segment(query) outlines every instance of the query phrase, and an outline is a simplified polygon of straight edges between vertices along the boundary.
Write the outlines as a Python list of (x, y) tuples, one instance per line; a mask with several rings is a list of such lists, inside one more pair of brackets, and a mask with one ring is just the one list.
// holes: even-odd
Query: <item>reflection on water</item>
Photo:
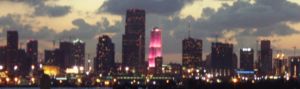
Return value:
[[(110, 87), (83, 87), (79, 88), (73, 87), (56, 87), (54, 88), (50, 88), (53, 89), (114, 89)], [(23, 88), (17, 87), (0, 87), (0, 89), (40, 89), (37, 87), (32, 87), (28, 88), (22, 87)]]

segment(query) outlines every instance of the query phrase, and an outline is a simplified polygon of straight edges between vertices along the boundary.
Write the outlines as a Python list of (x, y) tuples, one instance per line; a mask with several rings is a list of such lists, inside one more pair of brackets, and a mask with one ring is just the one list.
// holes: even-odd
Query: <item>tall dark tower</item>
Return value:
[(272, 63), (273, 65), (272, 57), (272, 53), (271, 44), (270, 40), (262, 40), (261, 43), (260, 58), (260, 72), (263, 74), (272, 74), (273, 70), (273, 68), (271, 67), (273, 67)]
[(18, 48), (18, 41), (19, 43), (18, 36), (18, 32), (16, 31), (7, 31), (7, 48), (9, 49), (13, 49), (17, 50)]
[(182, 43), (182, 59), (183, 57), (182, 61), (183, 67), (189, 68), (193, 68), (200, 67), (202, 60), (202, 40), (200, 39), (194, 39), (190, 37), (187, 37), (189, 38), (183, 40)]
[(75, 62), (72, 58), (74, 57), (72, 57), (72, 53), (73, 49), (72, 51), (73, 45), (73, 43), (68, 41), (63, 41), (61, 42), (60, 43), (59, 49), (60, 51), (62, 56), (61, 56), (63, 61), (62, 65), (63, 63), (63, 65), (62, 69), (71, 68), (74, 66)]
[(38, 63), (38, 41), (36, 40), (29, 40), (27, 44), (27, 47), (26, 52), (31, 62), (31, 65), (37, 65)]
[(122, 45), (122, 52), (123, 52), (122, 56), (123, 60), (122, 59), (123, 65), (127, 66), (136, 67), (134, 68), (140, 67), (146, 65), (144, 64), (145, 62), (145, 12), (144, 10), (136, 9), (129, 9), (126, 14), (125, 33), (123, 36)]
[(18, 56), (19, 55), (18, 48), (18, 32), (16, 31), (7, 31), (7, 43), (6, 54), (7, 52), (5, 62), (6, 62), (5, 64), (9, 72), (15, 71), (14, 70), (14, 66), (19, 66), (20, 61), (17, 59), (19, 59)]
[(240, 69), (245, 70), (252, 71), (254, 68), (254, 50), (251, 48), (244, 48), (240, 49)]
[(215, 74), (219, 74), (219, 76), (231, 76), (231, 75), (233, 72), (236, 64), (233, 63), (237, 63), (235, 61), (233, 50), (233, 44), (224, 43), (216, 42), (214, 43), (212, 43), (211, 50), (211, 66), (212, 70), (211, 71)]
[(76, 40), (73, 40), (73, 44), (72, 47), (73, 45), (72, 50), (72, 59), (74, 62), (73, 66), (74, 65), (78, 66), (83, 67), (85, 63), (85, 44), (82, 40), (78, 39), (74, 39)]
[(96, 56), (94, 60), (94, 68), (95, 72), (99, 72), (106, 73), (113, 69), (114, 69), (115, 62), (114, 58), (115, 54), (114, 42), (113, 44), (112, 41), (110, 37), (106, 35), (99, 37), (97, 47), (97, 51)]

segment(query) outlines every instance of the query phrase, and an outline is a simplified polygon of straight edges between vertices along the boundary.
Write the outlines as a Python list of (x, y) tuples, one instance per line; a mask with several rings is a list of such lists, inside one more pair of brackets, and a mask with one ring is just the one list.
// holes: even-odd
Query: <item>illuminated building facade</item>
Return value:
[(27, 43), (27, 47), (26, 52), (31, 62), (31, 65), (37, 65), (38, 63), (38, 41), (36, 40), (29, 40)]
[(156, 60), (155, 59), (159, 57), (162, 57), (162, 45), (161, 30), (159, 28), (155, 27), (155, 29), (154, 27), (152, 31), (151, 29), (150, 40), (149, 50), (148, 61), (148, 66), (151, 68), (156, 67), (156, 62), (155, 62)]
[(74, 62), (73, 66), (74, 65), (82, 67), (85, 65), (85, 44), (82, 40), (78, 39), (74, 39), (76, 40), (73, 40), (73, 44), (72, 49), (73, 50), (72, 53), (72, 59)]
[(145, 10), (135, 9), (129, 9), (126, 14), (125, 29), (125, 34), (123, 35), (122, 44), (122, 53), (123, 53), (122, 57), (122, 61), (124, 66), (136, 67), (141, 67), (145, 65), (144, 62), (145, 64)]
[(300, 73), (300, 56), (292, 56), (294, 57), (289, 57), (290, 67), (290, 76), (295, 78), (299, 77)]
[(114, 69), (115, 63), (115, 51), (114, 44), (109, 36), (105, 35), (104, 36), (100, 36), (98, 40), (97, 49), (96, 58), (95, 56), (94, 63), (94, 71), (97, 72), (108, 72), (109, 70)]
[(200, 67), (202, 60), (202, 40), (200, 39), (196, 39), (189, 37), (188, 38), (183, 40), (182, 43), (182, 61), (183, 67), (192, 68)]
[(275, 58), (274, 59), (274, 67), (275, 75), (283, 75), (288, 71), (287, 66), (288, 68), (288, 61), (285, 56), (285, 54), (280, 52), (281, 53), (277, 53)]
[(244, 48), (240, 49), (240, 69), (244, 70), (253, 71), (254, 67), (254, 50), (251, 48)]
[(271, 44), (270, 40), (262, 40), (261, 43), (260, 58), (259, 57), (260, 66), (259, 70), (261, 74), (265, 75), (268, 74), (272, 74), (273, 72), (273, 66), (272, 53)]

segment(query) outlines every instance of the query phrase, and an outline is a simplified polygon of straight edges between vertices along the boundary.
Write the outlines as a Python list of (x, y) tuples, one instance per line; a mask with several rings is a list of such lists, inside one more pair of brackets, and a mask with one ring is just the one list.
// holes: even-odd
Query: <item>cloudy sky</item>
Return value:
[[(163, 49), (164, 63), (175, 62), (181, 63), (181, 41), (188, 36), (188, 25), (190, 22), (191, 36), (197, 38), (204, 40), (204, 55), (210, 53), (210, 42), (215, 41), (214, 37), (218, 35), (220, 41), (232, 43), (235, 45), (235, 53), (239, 53), (238, 49), (244, 47), (256, 48), (256, 40), (268, 39), (272, 41), (272, 46), (275, 52), (281, 50), (286, 53), (292, 55), (292, 50), (295, 46), (300, 48), (299, 42), (300, 38), (300, 0), (44, 0), (0, 0), (0, 41), (2, 46), (6, 44), (6, 30), (19, 30), (20, 42), (24, 43), (29, 39), (39, 39), (39, 52), (43, 53), (43, 49), (53, 49), (52, 40), (66, 40), (72, 38), (79, 38), (86, 42), (86, 46), (87, 54), (95, 55), (97, 37), (105, 34), (111, 36), (116, 46), (116, 60), (121, 63), (121, 39), (124, 32), (124, 17), (126, 9), (133, 8), (146, 9), (146, 37), (149, 38), (150, 31), (155, 25), (163, 29)], [(146, 42), (148, 46), (148, 39)], [(300, 49), (298, 53), (300, 56)]]

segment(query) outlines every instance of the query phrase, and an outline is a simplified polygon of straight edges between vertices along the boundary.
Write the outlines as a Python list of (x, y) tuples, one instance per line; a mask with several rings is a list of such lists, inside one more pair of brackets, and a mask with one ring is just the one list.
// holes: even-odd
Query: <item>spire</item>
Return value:
[(188, 24), (188, 38), (190, 38), (191, 25), (191, 21), (189, 21)]

